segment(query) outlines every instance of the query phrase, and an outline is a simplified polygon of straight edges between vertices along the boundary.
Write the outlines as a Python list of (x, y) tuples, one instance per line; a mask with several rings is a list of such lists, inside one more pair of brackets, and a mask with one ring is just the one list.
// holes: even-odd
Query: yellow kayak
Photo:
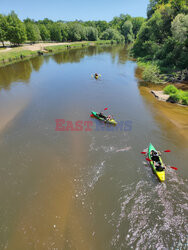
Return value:
[[(151, 161), (150, 162), (152, 168), (154, 173), (155, 173), (160, 182), (166, 181), (165, 180), (165, 170), (159, 171), (157, 171), (153, 161), (152, 162), (151, 153), (152, 150), (156, 151), (156, 150), (152, 144), (150, 143), (148, 151), (148, 156)], [(160, 156), (159, 155), (159, 159), (162, 166), (164, 165), (162, 160)]]

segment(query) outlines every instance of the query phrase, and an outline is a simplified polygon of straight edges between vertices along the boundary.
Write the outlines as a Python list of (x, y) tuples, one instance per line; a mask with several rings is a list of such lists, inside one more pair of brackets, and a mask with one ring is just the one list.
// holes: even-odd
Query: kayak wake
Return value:
[[(130, 248), (137, 249), (168, 249), (171, 247), (175, 248), (179, 246), (180, 242), (184, 247), (186, 245), (188, 229), (186, 221), (186, 214), (188, 210), (187, 204), (188, 200), (188, 196), (186, 190), (188, 189), (188, 185), (181, 179), (177, 176), (177, 180), (180, 185), (177, 186), (174, 181), (169, 185), (159, 183), (153, 188), (153, 184), (146, 181), (139, 181), (137, 184), (133, 183), (131, 185), (122, 187), (122, 195), (118, 201), (120, 209), (121, 210), (113, 212), (112, 218), (110, 218), (108, 222), (115, 226), (115, 233), (111, 243), (112, 246), (116, 248), (121, 246), (122, 249)], [(178, 200), (175, 204), (172, 197), (176, 196), (177, 197), (178, 192)], [(155, 220), (151, 219), (155, 217)]]

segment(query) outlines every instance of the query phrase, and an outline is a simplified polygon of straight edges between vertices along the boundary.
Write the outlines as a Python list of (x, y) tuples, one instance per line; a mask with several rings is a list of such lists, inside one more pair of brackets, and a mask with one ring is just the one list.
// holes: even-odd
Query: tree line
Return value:
[(158, 67), (161, 72), (167, 72), (176, 70), (180, 69), (180, 70), (188, 68), (188, 0), (150, 0), (147, 10), (147, 20), (143, 24), (138, 33), (132, 49), (133, 56), (138, 58), (139, 57), (141, 61), (147, 62), (151, 62)]
[(13, 10), (10, 14), (4, 15), (0, 14), (0, 40), (4, 46), (4, 41), (10, 41), (12, 44), (17, 45), (24, 43), (26, 41), (36, 42), (37, 41), (54, 41), (59, 42), (88, 40), (89, 41), (95, 41), (99, 39), (104, 40), (116, 40), (118, 43), (123, 42), (129, 43), (133, 41), (137, 36), (137, 34), (145, 20), (143, 17), (131, 17), (130, 15), (126, 15), (122, 14), (118, 17), (114, 17), (112, 21), (108, 22), (104, 21), (87, 21), (85, 22), (77, 20), (75, 21), (67, 22), (60, 20), (55, 22), (47, 18), (40, 20), (36, 21), (29, 18), (26, 19), (22, 22)]

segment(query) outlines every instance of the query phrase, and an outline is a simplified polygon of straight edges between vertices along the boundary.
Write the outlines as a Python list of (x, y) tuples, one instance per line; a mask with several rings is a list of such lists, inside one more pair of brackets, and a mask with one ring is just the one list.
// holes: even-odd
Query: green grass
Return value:
[(68, 48), (80, 48), (84, 46), (88, 46), (90, 44), (87, 42), (83, 42), (85, 43), (74, 43), (62, 45), (46, 46), (45, 49), (49, 52), (56, 52), (64, 50)]
[(165, 94), (169, 94), (170, 96), (171, 101), (185, 105), (188, 105), (188, 91), (185, 91), (177, 89), (174, 85), (169, 85), (165, 87), (163, 91), (164, 91)]
[(117, 43), (115, 42), (117, 41), (107, 40), (99, 40), (97, 41), (91, 41), (80, 43), (72, 43), (63, 45), (47, 46), (44, 48), (49, 52), (55, 52), (62, 51), (66, 49), (67, 49), (67, 47), (71, 49), (74, 48), (80, 48), (85, 46), (96, 45), (103, 45), (108, 44), (108, 45)]
[(2, 66), (10, 64), (15, 62), (18, 61), (22, 60), (29, 57), (36, 56), (38, 52), (37, 51), (21, 50), (17, 50), (15, 51), (9, 51), (5, 53), (4, 51), (4, 53), (0, 53), (0, 66)]

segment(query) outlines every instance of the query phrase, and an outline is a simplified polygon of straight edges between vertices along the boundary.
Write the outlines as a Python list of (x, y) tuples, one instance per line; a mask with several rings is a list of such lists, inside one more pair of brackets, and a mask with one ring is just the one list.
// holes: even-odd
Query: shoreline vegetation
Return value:
[(132, 57), (137, 59), (138, 63), (142, 70), (142, 77), (144, 81), (156, 84), (162, 84), (168, 82), (179, 82), (188, 81), (188, 0), (150, 0), (147, 10), (147, 18), (141, 27), (133, 43), (131, 53)]
[(117, 42), (113, 40), (99, 40), (97, 41), (86, 41), (63, 43), (36, 43), (32, 45), (24, 45), (17, 47), (13, 47), (2, 50), (2, 52), (0, 49), (0, 67), (6, 66), (14, 63), (29, 59), (33, 57), (39, 56), (45, 54), (52, 54), (71, 49), (80, 48), (91, 46), (104, 45), (109, 45), (116, 44)]
[(149, 91), (160, 101), (164, 101), (167, 102), (174, 103), (178, 104), (182, 106), (188, 106), (188, 91), (184, 91), (180, 89), (178, 89), (173, 85), (169, 84), (171, 85), (167, 85), (162, 91), (154, 90)]

